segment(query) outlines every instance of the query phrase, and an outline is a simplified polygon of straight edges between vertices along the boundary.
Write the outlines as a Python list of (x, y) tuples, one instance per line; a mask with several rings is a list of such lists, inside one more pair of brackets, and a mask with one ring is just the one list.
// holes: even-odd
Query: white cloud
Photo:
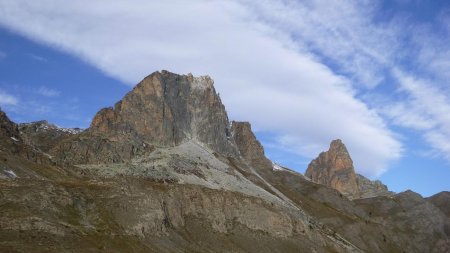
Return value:
[(0, 106), (13, 106), (18, 104), (19, 100), (18, 98), (12, 95), (11, 95), (0, 89)]
[(435, 124), (428, 116), (424, 114), (421, 108), (416, 105), (413, 101), (404, 101), (400, 102), (394, 102), (381, 107), (378, 110), (392, 120), (394, 124), (400, 126), (417, 130), (425, 130), (433, 128)]
[(37, 61), (45, 63), (48, 62), (48, 59), (44, 57), (38, 55), (32, 54), (28, 54), (29, 57)]
[[(378, 175), (384, 171), (388, 162), (399, 157), (402, 150), (401, 145), (376, 111), (370, 109), (356, 97), (356, 88), (361, 84), (368, 87), (375, 87), (383, 78), (381, 73), (387, 60), (385, 50), (396, 50), (393, 46), (385, 47), (392, 40), (389, 34), (376, 27), (370, 27), (364, 18), (375, 7), (365, 3), (362, 14), (359, 5), (354, 5), (347, 1), (337, 4), (327, 1), (316, 1), (303, 5), (288, 1), (270, 1), (255, 5), (245, 1), (133, 1), (89, 1), (85, 0), (64, 2), (53, 0), (31, 1), (15, 0), (0, 2), (0, 24), (31, 38), (56, 47), (78, 56), (110, 75), (133, 84), (154, 70), (166, 69), (179, 73), (210, 74), (215, 80), (215, 84), (232, 118), (251, 121), (256, 128), (279, 133), (278, 145), (312, 158), (320, 151), (326, 149), (331, 139), (342, 138), (352, 153), (357, 168), (369, 176)], [(341, 73), (349, 74), (350, 79), (338, 74), (319, 61), (324, 58), (338, 65)]]
[(422, 131), (425, 139), (435, 151), (434, 154), (439, 154), (450, 161), (450, 97), (431, 80), (421, 79), (407, 74), (399, 70), (395, 71), (396, 76), (399, 81), (403, 91), (410, 95), (409, 97), (404, 103), (414, 106), (409, 107), (408, 113), (419, 116), (411, 121), (414, 126), (423, 126), (415, 128)]
[[(448, 84), (450, 77), (450, 71), (449, 73), (450, 65), (450, 38), (450, 30), (446, 33), (439, 36), (434, 35), (429, 29), (434, 29), (430, 28), (426, 29), (424, 28), (422, 29), (418, 29), (415, 33), (415, 38), (416, 44), (420, 45), (418, 51), (419, 49), (418, 60), (418, 66), (422, 71), (426, 71), (435, 77), (440, 79), (441, 82)], [(450, 18), (447, 19), (450, 21)]]
[(375, 1), (310, 1), (306, 3), (302, 1), (277, 1), (267, 0), (265, 1), (244, 1), (252, 6), (259, 18), (269, 24), (275, 24), (278, 29), (288, 32), (301, 44), (300, 48), (309, 50), (314, 52), (336, 66), (341, 72), (349, 74), (354, 80), (356, 84), (370, 88), (377, 86), (384, 78), (384, 71), (391, 63), (390, 56), (400, 49), (395, 36), (396, 27), (390, 24), (380, 23), (376, 25), (370, 22), (379, 7)]
[(56, 97), (60, 95), (60, 91), (43, 86), (41, 86), (37, 91), (37, 93), (43, 96), (48, 97)]

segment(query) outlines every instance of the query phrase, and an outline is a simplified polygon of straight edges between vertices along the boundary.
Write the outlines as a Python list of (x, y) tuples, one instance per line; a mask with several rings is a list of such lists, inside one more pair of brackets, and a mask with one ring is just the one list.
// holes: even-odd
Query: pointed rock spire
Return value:
[(356, 174), (354, 169), (352, 160), (344, 144), (341, 140), (337, 139), (332, 141), (328, 151), (320, 153), (318, 157), (311, 162), (308, 166), (305, 176), (310, 178), (313, 182), (329, 186), (337, 190), (350, 198), (358, 196), (359, 192)]

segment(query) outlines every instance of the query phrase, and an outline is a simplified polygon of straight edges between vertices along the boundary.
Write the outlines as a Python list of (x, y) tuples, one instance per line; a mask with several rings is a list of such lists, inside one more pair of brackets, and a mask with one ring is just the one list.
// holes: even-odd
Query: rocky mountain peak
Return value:
[(351, 198), (358, 195), (359, 193), (356, 174), (354, 169), (352, 160), (344, 144), (341, 140), (337, 139), (332, 141), (328, 151), (320, 153), (319, 156), (310, 163), (305, 174), (306, 177), (310, 178), (313, 182), (329, 186), (339, 191), (345, 195)]
[[(449, 193), (442, 193), (425, 200), (418, 194), (408, 191), (389, 197), (369, 198), (388, 190), (380, 181), (371, 181), (355, 173), (350, 155), (342, 141), (336, 140), (309, 165), (307, 173), (312, 180), (307, 180), (296, 172), (271, 162), (264, 154), (264, 149), (252, 131), (249, 122), (229, 122), (224, 107), (214, 89), (212, 79), (206, 76), (179, 75), (164, 71), (154, 73), (146, 78), (113, 107), (99, 111), (88, 130), (72, 133), (44, 121), (16, 125), (0, 110), (0, 190), (2, 209), (0, 220), (0, 252), (66, 252), (74, 248), (79, 252), (91, 252), (95, 249), (105, 252), (379, 252), (450, 252)], [(343, 197), (335, 188), (354, 200)]]
[(54, 124), (50, 123), (46, 120), (37, 121), (28, 123), (22, 123), (18, 125), (19, 130), (20, 134), (23, 139), (28, 145), (33, 146), (38, 149), (44, 152), (48, 152), (52, 148), (58, 143), (63, 140), (72, 136), (73, 135), (81, 133), (83, 130), (79, 128), (63, 128), (59, 127)]
[(8, 142), (11, 140), (15, 141), (20, 140), (20, 134), (18, 129), (17, 124), (13, 123), (4, 112), (0, 109), (0, 137), (5, 140), (8, 140)]
[(325, 185), (337, 190), (351, 199), (360, 198), (369, 198), (377, 196), (391, 196), (395, 194), (389, 191), (386, 185), (382, 184), (382, 182), (378, 180), (372, 181), (362, 175), (355, 173), (355, 171), (351, 157), (344, 143), (339, 139), (332, 141), (328, 151), (320, 153), (319, 156), (310, 163), (305, 174), (306, 177), (311, 179), (313, 182)]
[[(89, 129), (83, 133), (87, 138), (72, 139), (69, 143), (62, 143), (55, 151), (56, 155), (66, 162), (73, 159), (72, 163), (84, 163), (89, 162), (96, 163), (125, 161), (145, 152), (151, 147), (174, 147), (190, 140), (194, 140), (218, 153), (225, 155), (237, 155), (238, 151), (233, 139), (230, 134), (230, 125), (225, 108), (213, 85), (213, 80), (208, 76), (195, 77), (191, 74), (181, 75), (165, 71), (153, 73), (146, 77), (112, 107), (101, 109), (94, 118)], [(103, 158), (99, 158), (99, 153), (103, 153)], [(82, 153), (76, 156), (71, 153)]]
[(260, 172), (263, 173), (267, 173), (272, 171), (272, 162), (266, 158), (263, 147), (256, 137), (252, 131), (250, 122), (239, 122), (233, 121), (231, 129), (232, 134), (238, 148), (241, 156), (252, 166)]
[(225, 108), (214, 88), (212, 79), (208, 76), (195, 77), (191, 74), (185, 75), (180, 75), (165, 71), (153, 73), (145, 78), (130, 92), (112, 108), (102, 109), (94, 118), (91, 125), (91, 130), (111, 134), (128, 134), (155, 145), (160, 146), (174, 146), (191, 139), (198, 140), (214, 150), (225, 154), (236, 153), (235, 147), (229, 137), (229, 122)]
[[(427, 198), (428, 200), (429, 201), (436, 206), (450, 219), (450, 192), (448, 191), (444, 191)], [(449, 228), (449, 236), (450, 234), (450, 226)]]
[(9, 119), (5, 112), (0, 109), (0, 152), (3, 151), (7, 152), (18, 153), (22, 149), (23, 143), (17, 124), (16, 124)]
[(344, 143), (339, 139), (335, 139), (337, 140), (332, 140), (331, 144), (330, 142), (329, 152), (339, 153), (343, 155), (347, 155), (349, 156), (347, 149)]
[(249, 122), (240, 122), (232, 121), (232, 133), (235, 140), (238, 145), (241, 155), (246, 158), (258, 158), (264, 156), (264, 150), (260, 142), (256, 138), (254, 134), (251, 129), (251, 126)]

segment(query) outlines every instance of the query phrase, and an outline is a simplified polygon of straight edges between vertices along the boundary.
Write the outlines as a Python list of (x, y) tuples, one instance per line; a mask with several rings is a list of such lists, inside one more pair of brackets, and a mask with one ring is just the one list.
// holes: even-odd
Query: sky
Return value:
[(165, 70), (181, 74), (211, 75), (231, 120), (250, 121), (254, 131), (265, 148), (267, 156), (280, 164), (304, 173), (309, 162), (328, 147), (331, 140), (339, 138), (345, 143), (351, 155), (357, 172), (373, 179), (379, 179), (395, 192), (411, 189), (426, 197), (450, 188), (450, 1), (392, 0), (331, 1), (323, 0), (298, 1), (288, 0), (252, 1), (242, 0), (212, 1), (204, 0), (181, 1), (120, 0), (116, 1), (0, 0), (0, 106), (15, 122), (27, 122), (44, 119), (63, 127), (88, 127), (92, 118), (99, 109), (112, 105), (123, 97), (135, 84), (154, 71)]

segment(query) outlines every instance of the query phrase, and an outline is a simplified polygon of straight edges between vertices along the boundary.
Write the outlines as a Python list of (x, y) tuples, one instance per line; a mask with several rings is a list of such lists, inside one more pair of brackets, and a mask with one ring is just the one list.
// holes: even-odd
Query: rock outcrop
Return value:
[(263, 147), (254, 134), (251, 129), (251, 126), (249, 122), (239, 122), (233, 121), (231, 129), (232, 134), (238, 148), (241, 156), (253, 167), (261, 172), (266, 173), (272, 170), (272, 162), (266, 158)]
[(379, 196), (392, 196), (395, 194), (394, 193), (388, 190), (387, 186), (383, 184), (380, 180), (375, 180), (373, 181), (359, 174), (356, 174), (357, 178), (357, 182), (359, 194), (354, 197), (361, 198), (369, 198)]
[(169, 147), (178, 145), (190, 139), (195, 139), (219, 153), (232, 154), (236, 151), (230, 140), (229, 122), (225, 108), (215, 90), (212, 79), (208, 76), (194, 77), (190, 75), (179, 75), (165, 71), (153, 73), (140, 82), (137, 86), (112, 108), (104, 108), (94, 117), (89, 131), (103, 133), (108, 135), (125, 133), (157, 146)]
[(17, 124), (13, 123), (7, 116), (4, 112), (0, 110), (0, 135), (1, 147), (8, 147), (13, 148), (17, 146), (18, 144), (22, 142), (19, 130)]
[[(450, 219), (450, 192), (448, 191), (445, 191), (438, 193), (426, 199), (430, 202), (437, 207)], [(449, 237), (450, 235), (450, 225), (448, 229), (449, 233)]]
[(342, 141), (338, 139), (331, 142), (329, 150), (325, 152), (320, 153), (319, 156), (310, 163), (305, 173), (306, 177), (310, 178), (313, 182), (329, 186), (334, 189), (351, 198), (359, 195), (359, 191), (356, 174), (354, 169), (352, 160), (345, 146)]
[(305, 174), (306, 177), (311, 179), (313, 182), (328, 186), (339, 191), (350, 199), (363, 198), (369, 198), (379, 196), (391, 196), (395, 194), (389, 191), (386, 185), (382, 184), (382, 182), (378, 180), (373, 181), (359, 174), (355, 173), (355, 171), (351, 157), (343, 142), (339, 139), (331, 142), (329, 150), (321, 153), (320, 155), (309, 164)]
[(24, 140), (19, 130), (18, 125), (10, 120), (4, 112), (0, 110), (0, 159), (7, 159), (2, 157), (2, 155), (6, 156), (10, 155), (19, 156), (23, 157), (34, 162), (41, 163), (51, 164), (52, 163), (48, 157), (37, 150), (32, 146), (28, 145)]
[(23, 123), (18, 125), (21, 137), (25, 140), (24, 141), (30, 145), (35, 147), (43, 152), (47, 152), (51, 149), (57, 144), (63, 140), (68, 138), (73, 135), (81, 133), (83, 129), (77, 128), (61, 128), (44, 120), (39, 121), (28, 123)]
[(381, 234), (378, 235), (386, 245), (393, 248), (397, 246), (397, 250), (384, 252), (450, 252), (450, 220), (436, 207), (421, 196), (421, 195), (410, 190), (399, 193), (391, 197), (379, 197), (354, 200), (357, 205), (365, 210), (369, 215), (369, 223), (378, 224), (382, 226)]

